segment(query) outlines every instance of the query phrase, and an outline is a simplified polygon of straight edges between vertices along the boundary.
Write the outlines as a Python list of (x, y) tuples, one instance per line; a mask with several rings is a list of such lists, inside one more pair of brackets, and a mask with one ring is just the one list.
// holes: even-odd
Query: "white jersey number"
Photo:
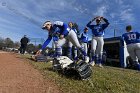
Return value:
[(128, 34), (128, 38), (129, 40), (133, 40), (136, 39), (136, 34)]

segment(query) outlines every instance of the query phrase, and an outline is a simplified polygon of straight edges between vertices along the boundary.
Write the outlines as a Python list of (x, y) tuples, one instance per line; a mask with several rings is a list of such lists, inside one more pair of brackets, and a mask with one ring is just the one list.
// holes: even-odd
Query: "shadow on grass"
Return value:
[(29, 60), (36, 62), (33, 58), (29, 57), (31, 58), (26, 58)]
[(43, 69), (45, 70), (52, 71), (52, 72), (56, 72), (59, 76), (67, 78), (71, 80), (72, 79), (77, 80), (81, 80), (81, 79), (77, 71), (73, 69), (65, 70), (55, 70), (51, 67)]

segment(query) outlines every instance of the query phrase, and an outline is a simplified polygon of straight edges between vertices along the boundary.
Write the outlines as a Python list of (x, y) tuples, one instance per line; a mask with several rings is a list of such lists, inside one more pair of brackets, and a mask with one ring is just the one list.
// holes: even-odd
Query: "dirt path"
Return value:
[(44, 80), (42, 75), (35, 69), (24, 60), (19, 58), (17, 54), (9, 53), (0, 51), (0, 93), (60, 93), (59, 88), (53, 83), (47, 80)]

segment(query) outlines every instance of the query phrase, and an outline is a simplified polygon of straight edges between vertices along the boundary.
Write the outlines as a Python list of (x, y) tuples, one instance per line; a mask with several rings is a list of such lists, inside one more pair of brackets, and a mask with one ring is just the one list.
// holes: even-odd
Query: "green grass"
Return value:
[(94, 67), (93, 68), (93, 73), (91, 78), (92, 79), (83, 81), (81, 80), (77, 80), (70, 78), (66, 78), (66, 77), (62, 75), (57, 73), (57, 72), (52, 71), (52, 67), (51, 63), (39, 62), (30, 61), (30, 62), (33, 66), (35, 68), (41, 71), (45, 78), (53, 80), (60, 88), (64, 93), (140, 93), (140, 72), (133, 70), (128, 69), (124, 69), (112, 67), (104, 66), (104, 68)]

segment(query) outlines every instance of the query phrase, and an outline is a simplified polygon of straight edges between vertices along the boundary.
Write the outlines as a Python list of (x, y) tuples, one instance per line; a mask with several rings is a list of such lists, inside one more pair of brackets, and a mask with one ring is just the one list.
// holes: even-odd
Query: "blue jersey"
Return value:
[(59, 37), (57, 36), (53, 36), (53, 41), (58, 41), (59, 39)]
[(51, 31), (49, 31), (47, 40), (45, 41), (42, 47), (43, 50), (50, 42), (53, 37), (56, 39), (56, 37), (58, 37), (57, 40), (58, 39), (60, 35), (64, 35), (64, 37), (68, 35), (69, 31), (68, 33), (69, 30), (68, 25), (60, 21), (55, 21), (53, 25), (52, 26)]
[(84, 43), (88, 43), (88, 33), (84, 32), (81, 34), (80, 41)]
[(60, 29), (57, 27), (55, 30), (56, 34), (54, 35), (53, 36), (53, 40), (54, 42), (59, 40), (60, 33)]
[(92, 31), (93, 36), (98, 36), (96, 37), (100, 36), (104, 36), (104, 32), (105, 28), (107, 28), (109, 24), (108, 20), (104, 18), (104, 21), (107, 22), (103, 24), (91, 25), (92, 21), (91, 21), (87, 24), (87, 28), (88, 26)]
[(124, 41), (125, 41), (127, 45), (130, 44), (140, 43), (140, 33), (136, 32), (130, 32), (123, 34), (122, 37)]

